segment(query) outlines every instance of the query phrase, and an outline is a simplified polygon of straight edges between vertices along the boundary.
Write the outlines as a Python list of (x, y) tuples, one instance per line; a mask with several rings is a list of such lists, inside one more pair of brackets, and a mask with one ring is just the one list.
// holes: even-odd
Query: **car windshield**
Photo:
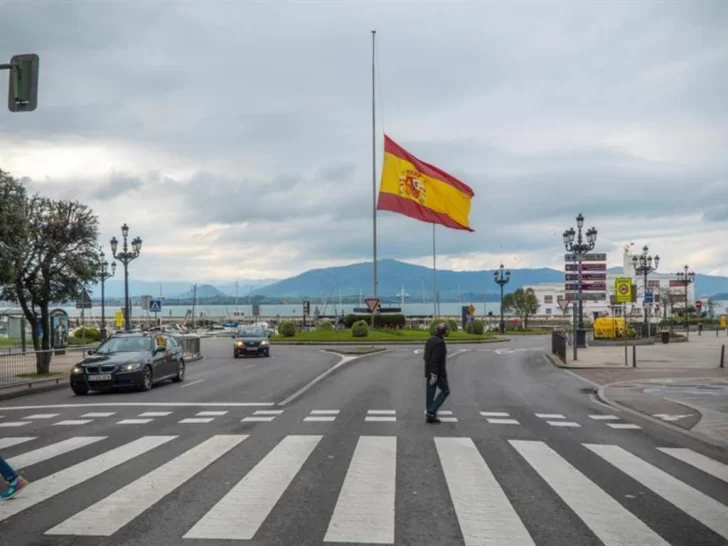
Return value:
[(250, 326), (252, 327), (247, 327), (239, 328), (237, 332), (237, 337), (265, 337), (265, 333), (262, 327), (254, 327)]
[(149, 351), (153, 350), (153, 342), (152, 338), (139, 336), (132, 336), (128, 337), (113, 337), (109, 339), (95, 350), (97, 354), (104, 354), (130, 352)]

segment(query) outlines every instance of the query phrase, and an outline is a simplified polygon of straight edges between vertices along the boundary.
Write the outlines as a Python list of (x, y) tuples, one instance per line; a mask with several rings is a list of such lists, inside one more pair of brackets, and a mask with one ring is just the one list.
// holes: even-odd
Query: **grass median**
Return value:
[[(382, 343), (413, 343), (424, 342), (431, 336), (427, 330), (369, 330), (367, 337), (354, 337), (349, 329), (340, 331), (332, 330), (321, 330), (306, 332), (298, 332), (292, 337), (285, 337), (277, 334), (270, 339), (274, 343), (289, 343), (293, 344), (318, 343), (342, 344), (353, 343), (369, 344), (373, 342)], [(451, 332), (447, 338), (448, 342), (475, 342), (484, 343), (500, 341), (495, 335), (477, 335), (460, 332)]]

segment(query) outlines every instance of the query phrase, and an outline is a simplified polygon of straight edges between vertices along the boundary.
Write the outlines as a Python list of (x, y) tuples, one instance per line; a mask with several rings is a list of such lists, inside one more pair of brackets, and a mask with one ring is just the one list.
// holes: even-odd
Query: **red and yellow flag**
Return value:
[(385, 135), (385, 150), (380, 189), (377, 209), (395, 212), (425, 222), (443, 225), (450, 228), (471, 231), (475, 231), (469, 227), (469, 217), (473, 192), (471, 188), (446, 172), (413, 156)]

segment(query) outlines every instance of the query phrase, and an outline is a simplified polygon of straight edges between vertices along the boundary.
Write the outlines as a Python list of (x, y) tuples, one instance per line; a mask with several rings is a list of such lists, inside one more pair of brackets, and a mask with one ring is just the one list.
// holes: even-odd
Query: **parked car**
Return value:
[(268, 334), (264, 328), (260, 326), (242, 326), (236, 331), (234, 342), (234, 358), (246, 355), (253, 355), (258, 356), (262, 355), (266, 357), (270, 357), (270, 343), (268, 338)]
[(141, 332), (116, 334), (106, 340), (94, 350), (88, 351), (88, 356), (73, 367), (70, 379), (70, 387), (76, 395), (84, 395), (91, 391), (108, 391), (119, 388), (134, 388), (144, 391), (150, 390), (154, 384), (169, 379), (175, 382), (183, 382), (185, 375), (185, 363), (183, 357), (183, 349), (172, 336), (156, 332)]

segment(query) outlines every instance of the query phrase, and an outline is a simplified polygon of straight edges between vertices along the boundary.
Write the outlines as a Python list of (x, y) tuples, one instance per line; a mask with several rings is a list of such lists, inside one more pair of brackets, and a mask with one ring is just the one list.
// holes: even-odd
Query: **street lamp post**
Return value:
[(659, 267), (659, 255), (655, 255), (654, 258), (648, 254), (649, 250), (645, 244), (642, 254), (638, 256), (633, 256), (632, 260), (635, 269), (635, 273), (643, 276), (644, 292), (645, 300), (643, 300), (644, 312), (645, 314), (644, 321), (648, 339), (651, 336), (649, 318), (649, 310), (648, 303), (646, 302), (648, 290), (648, 277), (649, 273), (654, 272)]
[(502, 263), (498, 270), (494, 271), (494, 280), (500, 287), (500, 319), (499, 330), (501, 334), (505, 334), (504, 311), (503, 305), (504, 297), (504, 287), (510, 280), (511, 271), (504, 270), (504, 266)]
[(573, 342), (574, 360), (577, 360), (577, 347), (579, 343), (578, 331), (584, 329), (583, 316), (582, 283), (582, 262), (584, 254), (594, 249), (597, 238), (597, 229), (593, 226), (586, 231), (586, 240), (582, 232), (584, 224), (584, 218), (581, 213), (576, 217), (577, 227), (577, 231), (572, 227), (562, 233), (563, 241), (566, 251), (573, 255), (575, 264), (577, 262), (577, 294), (578, 310), (575, 305), (574, 311)]
[(100, 260), (99, 265), (99, 277), (101, 284), (101, 337), (102, 341), (106, 339), (107, 333), (105, 315), (105, 281), (110, 278), (115, 274), (116, 266), (116, 262), (112, 262), (110, 270), (108, 261), (106, 261), (104, 252), (100, 252), (99, 256)]
[(125, 302), (124, 310), (125, 330), (128, 331), (131, 329), (130, 315), (130, 305), (128, 289), (128, 264), (139, 256), (142, 244), (142, 239), (136, 236), (131, 242), (131, 248), (129, 248), (128, 241), (129, 227), (124, 223), (122, 227), (123, 244), (121, 252), (117, 252), (119, 243), (115, 236), (111, 239), (110, 243), (114, 259), (120, 261), (124, 267), (124, 280)]
[(689, 270), (689, 266), (685, 264), (683, 272), (677, 272), (677, 282), (683, 285), (685, 291), (684, 300), (685, 307), (684, 308), (684, 314), (686, 331), (686, 335), (689, 339), (689, 330), (688, 307), (688, 289), (689, 285), (695, 281), (695, 273)]

